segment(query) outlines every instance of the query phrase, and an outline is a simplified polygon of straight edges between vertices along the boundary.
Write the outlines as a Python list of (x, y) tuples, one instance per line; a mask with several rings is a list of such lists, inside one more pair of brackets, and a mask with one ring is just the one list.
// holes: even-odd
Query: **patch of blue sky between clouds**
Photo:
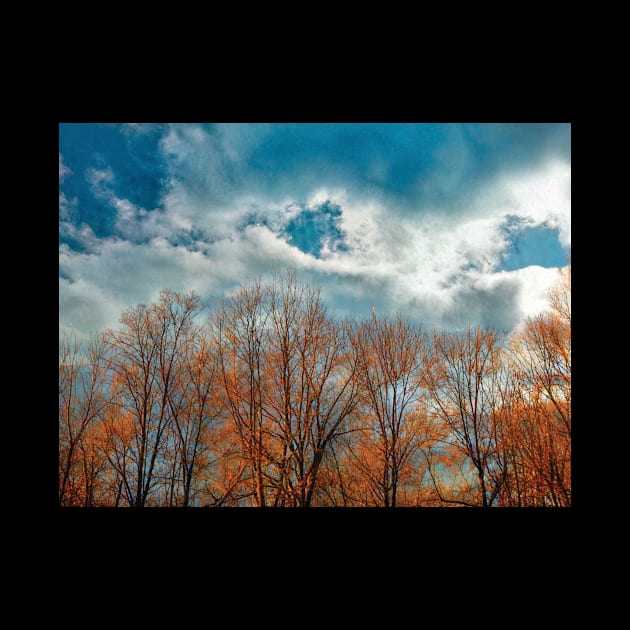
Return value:
[(349, 251), (345, 238), (345, 233), (341, 226), (343, 212), (341, 206), (330, 199), (326, 199), (320, 203), (303, 204), (295, 202), (288, 204), (281, 210), (266, 210), (262, 207), (252, 206), (250, 210), (244, 213), (241, 219), (236, 226), (237, 230), (242, 233), (250, 226), (267, 228), (279, 238), (303, 252), (319, 259), (331, 253), (341, 253)]
[(327, 199), (321, 204), (312, 208), (306, 207), (290, 220), (285, 230), (289, 243), (295, 246), (303, 252), (312, 255), (317, 258), (321, 257), (323, 251), (330, 252), (344, 252), (348, 250), (344, 240), (344, 234), (339, 225), (342, 213), (340, 206)]
[(524, 227), (512, 235), (511, 243), (502, 260), (499, 269), (506, 271), (513, 271), (534, 265), (546, 268), (563, 267), (568, 263), (567, 258), (568, 252), (560, 245), (558, 228), (551, 228), (545, 225)]

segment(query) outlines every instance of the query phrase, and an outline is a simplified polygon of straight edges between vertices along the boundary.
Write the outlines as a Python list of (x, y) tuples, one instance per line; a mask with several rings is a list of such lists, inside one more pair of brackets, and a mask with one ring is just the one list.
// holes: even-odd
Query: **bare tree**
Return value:
[(265, 385), (265, 371), (263, 345), (265, 341), (267, 315), (266, 294), (260, 281), (239, 288), (233, 296), (226, 300), (214, 319), (218, 345), (220, 371), (223, 388), (223, 399), (235, 432), (239, 437), (248, 472), (243, 480), (250, 488), (255, 505), (265, 507), (267, 503), (265, 477), (269, 463), (266, 444), (267, 434), (263, 409), (263, 400)]
[(374, 312), (370, 320), (356, 324), (351, 335), (357, 381), (359, 389), (358, 431), (347, 452), (368, 483), (375, 504), (395, 508), (399, 501), (399, 489), (412, 471), (409, 465), (420, 446), (428, 439), (427, 417), (419, 407), (421, 396), (421, 375), (424, 368), (426, 349), (426, 339), (421, 329), (398, 317), (392, 319), (385, 317), (377, 318)]
[(86, 482), (82, 476), (83, 464), (79, 456), (86, 433), (92, 424), (98, 421), (103, 415), (107, 402), (104, 392), (106, 377), (105, 347), (100, 337), (94, 336), (85, 347), (65, 336), (60, 342), (59, 357), (59, 427), (60, 463), (59, 501), (61, 505), (83, 503), (87, 500), (84, 487), (81, 493), (81, 486)]
[(399, 317), (373, 317), (362, 322), (336, 320), (327, 312), (318, 288), (302, 283), (293, 271), (275, 275), (268, 283), (250, 282), (238, 288), (206, 322), (197, 295), (163, 290), (155, 304), (133, 306), (122, 314), (120, 326), (81, 344), (64, 337), (59, 349), (59, 503), (65, 506), (351, 506), (566, 506), (571, 504), (571, 305), (570, 267), (549, 294), (550, 311), (525, 321), (509, 338), (492, 330), (470, 328), (460, 333), (425, 333), (420, 326)]
[(117, 455), (125, 454), (122, 462), (119, 456), (110, 460), (124, 480), (128, 503), (135, 507), (144, 507), (165, 471), (160, 468), (165, 462), (160, 456), (172, 418), (169, 401), (184, 341), (190, 329), (197, 306), (197, 298), (192, 294), (184, 295), (165, 290), (161, 292), (159, 302), (150, 306), (140, 305), (124, 312), (121, 318), (122, 329), (106, 331), (106, 339), (113, 352), (112, 366), (120, 411), (120, 419), (126, 430), (112, 433), (119, 439), (128, 435), (129, 423), (133, 421), (132, 443), (123, 445), (116, 451)]
[(570, 505), (571, 499), (571, 303), (570, 268), (562, 271), (559, 282), (550, 290), (549, 299), (551, 311), (526, 321), (523, 328), (513, 334), (511, 342), (512, 372), (520, 384), (518, 412), (513, 419), (511, 436), (520, 473), (519, 496), (528, 504), (562, 506)]
[[(476, 503), (485, 507), (493, 505), (504, 481), (505, 471), (497, 438), (497, 418), (503, 408), (505, 399), (499, 386), (501, 373), (504, 369), (499, 338), (495, 331), (469, 328), (462, 334), (434, 333), (432, 341), (433, 359), (428, 369), (424, 373), (424, 381), (429, 394), (430, 411), (442, 422), (445, 429), (443, 443), (461, 452), (471, 463), (477, 479), (476, 489), (478, 498)], [(470, 505), (470, 500), (459, 498), (448, 498), (440, 492), (437, 483), (436, 488), (443, 501)]]
[[(207, 465), (210, 432), (220, 415), (216, 389), (218, 384), (217, 354), (213, 345), (201, 328), (197, 328), (190, 334), (182, 348), (182, 357), (169, 392), (168, 400), (176, 443), (175, 447), (178, 457), (173, 459), (179, 466), (181, 470), (179, 477), (181, 487), (177, 496), (181, 495), (181, 502), (174, 505), (189, 506), (194, 496), (194, 481), (198, 467)], [(170, 503), (173, 504), (171, 493)]]
[(318, 486), (318, 477), (325, 452), (343, 429), (345, 420), (353, 410), (356, 402), (356, 386), (354, 378), (354, 366), (349, 356), (344, 328), (328, 316), (317, 289), (297, 282), (294, 272), (277, 276), (269, 291), (269, 330), (266, 362), (271, 386), (265, 398), (264, 412), (268, 417), (269, 430), (271, 434), (270, 449), (275, 470), (273, 481), (275, 488), (274, 505), (312, 506)]

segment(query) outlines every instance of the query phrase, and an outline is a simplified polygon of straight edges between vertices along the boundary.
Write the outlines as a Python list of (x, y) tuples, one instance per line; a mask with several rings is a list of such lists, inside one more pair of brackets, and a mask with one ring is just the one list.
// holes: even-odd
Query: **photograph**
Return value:
[(429, 509), (481, 508), (572, 508), (571, 358), (571, 122), (90, 122), (57, 121), (59, 146), (58, 499), (58, 508), (200, 508), (387, 508)]

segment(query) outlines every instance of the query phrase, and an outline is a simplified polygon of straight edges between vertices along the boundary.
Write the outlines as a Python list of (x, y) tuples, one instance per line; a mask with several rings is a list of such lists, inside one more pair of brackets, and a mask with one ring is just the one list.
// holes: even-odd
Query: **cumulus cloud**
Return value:
[(514, 214), (525, 219), (532, 225), (544, 224), (553, 228), (558, 228), (560, 243), (568, 249), (571, 245), (571, 170), (569, 162), (558, 159), (552, 159), (540, 169), (506, 176), (499, 181), (496, 194), (499, 199), (495, 203), (501, 203), (505, 206), (513, 208)]
[[(96, 239), (88, 226), (72, 223), (73, 203), (60, 193), (60, 215), (64, 231), (83, 243), (82, 252), (63, 245), (60, 249), (60, 326), (83, 331), (115, 323), (124, 307), (155, 299), (162, 288), (193, 289), (206, 296), (221, 297), (249, 276), (263, 275), (285, 267), (295, 267), (304, 278), (321, 285), (323, 295), (335, 315), (367, 315), (372, 305), (380, 312), (399, 313), (422, 320), (426, 325), (459, 328), (471, 324), (510, 329), (522, 318), (546, 309), (546, 292), (557, 277), (557, 270), (533, 266), (512, 271), (501, 270), (500, 263), (513, 238), (509, 225), (547, 226), (558, 230), (562, 246), (571, 247), (570, 164), (565, 145), (553, 141), (562, 130), (555, 129), (537, 143), (535, 129), (472, 128), (457, 126), (449, 127), (440, 142), (432, 142), (429, 130), (411, 139), (427, 141), (427, 162), (413, 171), (390, 150), (378, 151), (353, 128), (330, 129), (324, 135), (307, 132), (301, 136), (307, 147), (299, 146), (287, 132), (277, 133), (273, 125), (169, 125), (159, 144), (169, 174), (158, 209), (149, 211), (115, 192), (116, 175), (109, 167), (88, 169), (87, 177), (94, 194), (107, 202), (115, 213), (115, 231), (109, 238)], [(332, 137), (346, 139), (335, 174), (323, 163), (323, 152)], [(386, 140), (408, 156), (413, 148), (402, 128)], [(482, 151), (503, 142), (506, 168)], [(527, 149), (511, 155), (505, 134), (519, 136)], [(404, 196), (396, 195), (391, 180), (399, 178)], [(267, 160), (275, 165), (266, 175)], [(295, 160), (280, 158), (286, 152)], [(132, 127), (126, 133), (142, 133)]]
[(87, 280), (80, 278), (72, 281), (61, 275), (59, 281), (59, 329), (60, 335), (67, 334), (81, 340), (87, 338), (91, 332), (100, 330), (115, 323), (126, 305), (109, 299), (107, 290), (100, 286), (97, 279)]
[[(59, 193), (59, 235), (76, 248), (80, 250), (90, 250), (97, 251), (100, 246), (100, 241), (96, 236), (90, 226), (85, 223), (78, 220), (78, 200), (76, 197), (68, 199), (64, 193)], [(66, 242), (60, 245), (60, 251), (70, 251)]]
[(178, 223), (176, 212), (165, 218), (164, 212), (159, 209), (149, 211), (133, 203), (129, 199), (117, 196), (114, 191), (115, 175), (110, 167), (102, 169), (93, 168), (87, 171), (86, 178), (91, 187), (96, 198), (103, 200), (115, 211), (115, 219), (113, 225), (114, 231), (113, 236), (136, 243), (146, 241), (158, 237), (165, 238), (183, 227), (186, 231), (191, 229), (191, 223)]

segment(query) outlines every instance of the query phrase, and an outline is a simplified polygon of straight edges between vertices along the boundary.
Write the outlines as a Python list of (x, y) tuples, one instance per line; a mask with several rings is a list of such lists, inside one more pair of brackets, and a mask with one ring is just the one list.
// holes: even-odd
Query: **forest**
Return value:
[(456, 331), (425, 328), (420, 322), (375, 312), (341, 320), (330, 315), (317, 287), (301, 281), (293, 271), (278, 272), (270, 281), (249, 280), (215, 306), (205, 306), (194, 292), (162, 291), (157, 302), (128, 307), (116, 328), (102, 330), (83, 343), (65, 336), (59, 342), (59, 505), (84, 507), (570, 507), (571, 503), (571, 278), (568, 266), (548, 296), (549, 309), (509, 332), (473, 327)]

